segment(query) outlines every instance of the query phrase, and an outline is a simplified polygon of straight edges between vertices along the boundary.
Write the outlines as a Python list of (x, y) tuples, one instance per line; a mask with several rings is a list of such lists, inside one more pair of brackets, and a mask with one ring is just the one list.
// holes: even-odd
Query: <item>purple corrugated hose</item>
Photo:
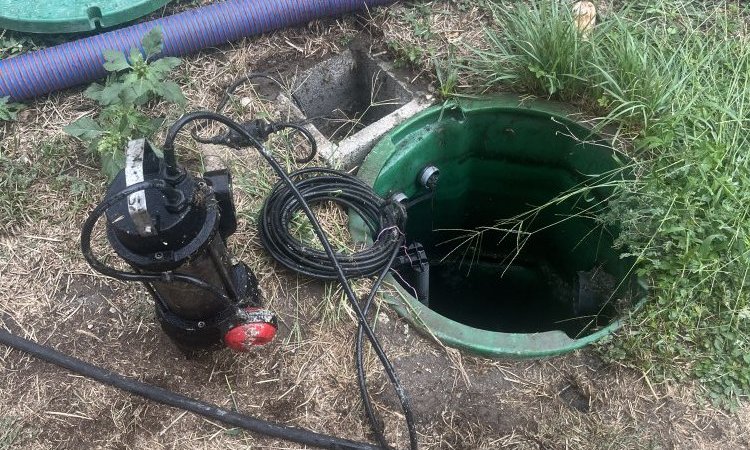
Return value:
[(140, 47), (140, 41), (147, 32), (158, 26), (162, 28), (165, 48), (161, 56), (181, 56), (244, 37), (256, 35), (287, 27), (303, 24), (318, 18), (340, 15), (372, 6), (387, 4), (395, 0), (228, 0), (167, 17), (139, 24), (0, 61), (0, 98), (10, 96), (12, 100), (22, 100), (92, 81), (107, 75), (102, 66), (104, 61), (102, 53), (110, 49), (126, 51), (134, 47)]

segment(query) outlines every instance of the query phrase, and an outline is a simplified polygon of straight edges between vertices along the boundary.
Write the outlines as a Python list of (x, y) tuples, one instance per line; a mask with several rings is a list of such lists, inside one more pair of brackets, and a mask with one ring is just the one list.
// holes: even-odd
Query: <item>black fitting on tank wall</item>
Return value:
[(416, 242), (402, 248), (401, 253), (396, 259), (393, 266), (395, 270), (399, 273), (403, 281), (413, 288), (415, 296), (419, 301), (427, 307), (429, 307), (429, 294), (430, 266), (428, 257), (422, 244)]

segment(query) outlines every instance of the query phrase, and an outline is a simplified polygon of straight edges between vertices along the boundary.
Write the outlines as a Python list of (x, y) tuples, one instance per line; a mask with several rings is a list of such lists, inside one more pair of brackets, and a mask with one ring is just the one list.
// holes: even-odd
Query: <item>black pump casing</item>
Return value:
[[(202, 347), (220, 343), (224, 333), (238, 322), (239, 307), (259, 304), (257, 280), (242, 262), (233, 264), (226, 247), (226, 239), (233, 234), (237, 226), (229, 173), (225, 170), (206, 173), (206, 178), (197, 178), (182, 170), (176, 175), (170, 176), (162, 159), (145, 143), (142, 164), (144, 181), (163, 178), (167, 183), (167, 189), (149, 189), (145, 191), (146, 209), (153, 226), (146, 232), (138, 227), (128, 208), (128, 201), (120, 201), (107, 211), (107, 237), (115, 252), (138, 272), (153, 274), (173, 273), (186, 275), (205, 281), (227, 297), (223, 298), (208, 290), (184, 282), (164, 281), (144, 283), (155, 299), (157, 316), (167, 334), (183, 347)], [(118, 174), (108, 190), (108, 197), (126, 188), (126, 168)]]

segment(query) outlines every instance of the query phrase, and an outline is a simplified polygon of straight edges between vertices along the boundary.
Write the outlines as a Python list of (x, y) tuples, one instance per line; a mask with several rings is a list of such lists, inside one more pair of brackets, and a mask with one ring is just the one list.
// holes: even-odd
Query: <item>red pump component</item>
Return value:
[(224, 335), (224, 342), (226, 346), (233, 350), (240, 352), (246, 352), (250, 351), (255, 347), (264, 345), (272, 341), (276, 334), (278, 328), (276, 318), (270, 311), (255, 307), (247, 307), (240, 311), (241, 323), (230, 329)]

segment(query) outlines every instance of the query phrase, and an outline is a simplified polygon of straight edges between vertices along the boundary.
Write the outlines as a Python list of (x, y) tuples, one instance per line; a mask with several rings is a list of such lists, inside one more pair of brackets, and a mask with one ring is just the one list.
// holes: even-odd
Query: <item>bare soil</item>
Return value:
[[(353, 357), (354, 316), (336, 287), (299, 277), (275, 265), (259, 246), (254, 226), (260, 204), (275, 180), (254, 154), (219, 149), (219, 156), (234, 169), (240, 225), (231, 250), (257, 273), (267, 304), (280, 315), (280, 333), (274, 343), (249, 354), (234, 354), (227, 350), (186, 355), (176, 348), (156, 325), (151, 300), (141, 287), (107, 279), (89, 269), (78, 249), (79, 226), (104, 193), (106, 183), (82, 144), (62, 135), (62, 126), (97, 109), (77, 88), (30, 102), (18, 122), (3, 126), (0, 133), (2, 153), (30, 167), (50, 165), (39, 152), (44, 143), (56, 146), (67, 162), (53, 174), (38, 174), (20, 202), (17, 214), (0, 229), (0, 327), (119, 373), (254, 416), (357, 440), (372, 439), (358, 396)], [(413, 402), (421, 444), (424, 449), (632, 449), (750, 449), (750, 407), (734, 412), (720, 411), (699, 400), (691, 384), (656, 384), (648, 375), (604, 362), (594, 348), (543, 360), (490, 360), (447, 349), (418, 334), (382, 303), (376, 329)], [(297, 449), (297, 444), (266, 439), (105, 387), (0, 346), (0, 449), (136, 448)], [(186, 58), (176, 77), (186, 91), (190, 110), (212, 108), (231, 79), (247, 71), (275, 71), (283, 62), (285, 82), (294, 89), (294, 61), (309, 62), (342, 51), (348, 42), (365, 32), (375, 51), (388, 57), (386, 41), (410, 42), (414, 26), (404, 20), (424, 5), (401, 4), (352, 17), (314, 22), (307, 26), (230, 44)], [(474, 35), (482, 14), (465, 2), (429, 2), (437, 46)], [(367, 355), (367, 375), (389, 439), (398, 448), (406, 448), (407, 438), (395, 399), (372, 353)], [(260, 116), (283, 118), (287, 113), (246, 87), (236, 94), (250, 103), (234, 102), (227, 112), (245, 120)], [(198, 170), (202, 161), (201, 149), (185, 139), (180, 150), (184, 162)], [(295, 141), (279, 138), (270, 145), (282, 158)], [(341, 217), (327, 216), (332, 233), (346, 233)], [(173, 121), (181, 112), (156, 104), (153, 110)], [(77, 180), (76, 187), (55, 183), (61, 174)], [(429, 73), (418, 67), (411, 74), (429, 84)], [(368, 283), (358, 282), (357, 292), (366, 292)], [(106, 254), (106, 245), (100, 241), (98, 251)]]

